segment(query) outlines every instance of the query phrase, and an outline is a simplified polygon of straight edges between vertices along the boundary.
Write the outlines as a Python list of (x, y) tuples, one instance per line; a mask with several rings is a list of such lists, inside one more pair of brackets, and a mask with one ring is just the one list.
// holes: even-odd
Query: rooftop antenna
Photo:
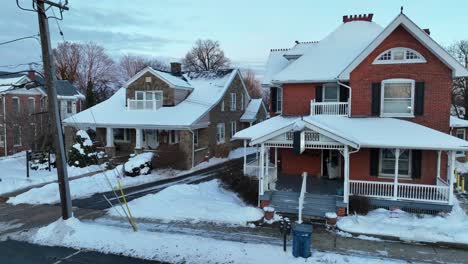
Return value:
[(403, 14), (404, 7), (402, 5), (400, 10), (401, 14)]

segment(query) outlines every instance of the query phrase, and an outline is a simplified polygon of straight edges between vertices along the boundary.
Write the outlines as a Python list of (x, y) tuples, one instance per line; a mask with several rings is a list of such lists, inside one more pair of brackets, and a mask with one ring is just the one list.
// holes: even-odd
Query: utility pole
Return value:
[(53, 60), (52, 59), (48, 20), (45, 7), (45, 3), (52, 6), (52, 8), (57, 7), (68, 11), (68, 8), (59, 4), (44, 0), (32, 0), (36, 1), (38, 17), (40, 37), (45, 79), (45, 87), (47, 88), (48, 104), (48, 110), (50, 117), (54, 139), (54, 147), (56, 154), (56, 164), (62, 212), (62, 218), (65, 220), (72, 217), (72, 207), (68, 177), (63, 132), (59, 113), (59, 109), (55, 84), (55, 77)]

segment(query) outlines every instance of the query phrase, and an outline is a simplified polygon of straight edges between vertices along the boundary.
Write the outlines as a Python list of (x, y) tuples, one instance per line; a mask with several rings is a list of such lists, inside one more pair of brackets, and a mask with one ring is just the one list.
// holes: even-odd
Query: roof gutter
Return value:
[(351, 110), (352, 94), (352, 87), (343, 83), (337, 78), (336, 79), (337, 83), (340, 85), (345, 87), (349, 89), (348, 107), (348, 117), (351, 117), (351, 112), (352, 108)]

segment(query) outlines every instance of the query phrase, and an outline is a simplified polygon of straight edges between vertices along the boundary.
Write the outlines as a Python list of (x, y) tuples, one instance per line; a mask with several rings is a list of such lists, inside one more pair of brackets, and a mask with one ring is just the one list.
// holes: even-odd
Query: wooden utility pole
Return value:
[(72, 206), (69, 186), (63, 132), (59, 112), (55, 82), (54, 66), (52, 58), (51, 49), (48, 20), (45, 7), (45, 3), (50, 4), (52, 8), (56, 7), (67, 10), (68, 8), (52, 2), (44, 0), (36, 0), (38, 17), (40, 37), (45, 80), (45, 88), (47, 89), (48, 103), (48, 110), (50, 117), (53, 134), (54, 147), (56, 154), (56, 163), (60, 197), (62, 210), (62, 218), (66, 220), (72, 216)]

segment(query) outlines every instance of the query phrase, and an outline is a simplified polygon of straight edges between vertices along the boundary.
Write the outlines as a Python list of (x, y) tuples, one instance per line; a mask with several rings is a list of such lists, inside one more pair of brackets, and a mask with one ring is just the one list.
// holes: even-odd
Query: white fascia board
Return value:
[(316, 124), (311, 123), (307, 120), (303, 120), (305, 124), (305, 128), (306, 127), (321, 134), (330, 138), (345, 145), (351, 146), (352, 147), (356, 149), (360, 149), (360, 145), (358, 143), (351, 141), (353, 140), (348, 139), (343, 136), (329, 131), (321, 127)]
[(257, 144), (262, 143), (270, 139), (292, 130), (295, 122), (293, 122), (271, 133), (261, 137), (256, 138), (252, 138), (250, 144), (251, 146)]
[[(72, 126), (72, 127), (77, 125), (82, 126), (106, 127), (115, 128), (122, 128), (133, 129), (137, 128), (146, 129), (170, 130), (186, 130), (202, 128), (207, 127), (207, 124), (199, 124), (199, 126), (177, 126), (155, 125), (137, 125), (127, 124), (95, 123), (76, 123), (72, 121), (68, 121), (64, 120), (62, 122), (64, 126)], [(71, 117), (70, 117), (66, 119), (73, 118)]]
[(166, 79), (161, 76), (157, 71), (148, 66), (149, 67), (146, 67), (142, 70), (136, 74), (125, 83), (124, 87), (126, 88), (132, 83), (138, 79), (146, 73), (149, 72), (151, 73), (160, 79), (167, 84), (171, 88), (175, 88), (189, 90), (194, 90), (191, 87), (177, 86), (173, 84)]
[(402, 26), (413, 36), (450, 68), (451, 68), (453, 77), (468, 77), (468, 70), (464, 67), (434, 40), (422, 29), (418, 26), (404, 14), (400, 14), (371, 42), (367, 48), (356, 57), (343, 71), (337, 78), (341, 80), (349, 80), (351, 72), (381, 44), (398, 26)]
[(360, 146), (362, 147), (360, 148), (384, 148), (397, 149), (395, 148), (404, 149), (410, 149), (429, 150), (440, 150), (447, 151), (451, 150), (458, 151), (468, 151), (468, 146), (464, 147), (463, 146), (457, 147), (429, 147), (431, 146), (423, 147), (418, 147), (406, 145), (392, 145), (386, 144), (388, 145), (382, 144), (364, 144)]
[(333, 78), (329, 79), (320, 79), (314, 80), (310, 79), (298, 80), (287, 80), (283, 81), (277, 80), (272, 80), (272, 84), (273, 84), (278, 87), (281, 87), (282, 84), (289, 84), (314, 83), (323, 83), (332, 82), (336, 82), (336, 78)]

